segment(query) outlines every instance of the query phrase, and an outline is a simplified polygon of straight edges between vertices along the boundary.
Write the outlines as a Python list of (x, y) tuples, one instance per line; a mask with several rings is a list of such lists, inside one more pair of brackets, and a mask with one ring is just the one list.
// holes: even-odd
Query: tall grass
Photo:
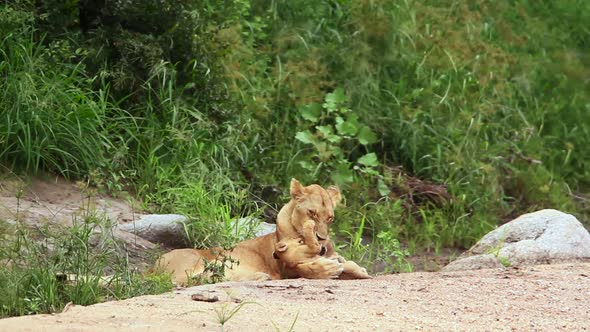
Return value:
[[(355, 1), (336, 4), (319, 2), (312, 6), (298, 2), (258, 8), (260, 16), (265, 9), (272, 13), (266, 33), (267, 40), (274, 48), (255, 48), (254, 59), (245, 61), (250, 55), (237, 46), (229, 56), (231, 87), (244, 102), (253, 117), (264, 114), (261, 124), (263, 140), (258, 144), (263, 148), (271, 147), (279, 151), (259, 157), (268, 159), (269, 171), (283, 181), (279, 174), (310, 176), (296, 162), (304, 146), (291, 142), (298, 127), (297, 113), (300, 106), (320, 101), (326, 90), (344, 86), (352, 101), (350, 107), (380, 135), (380, 142), (374, 146), (384, 164), (401, 164), (410, 173), (448, 186), (453, 200), (445, 207), (422, 207), (421, 212), (406, 213), (397, 219), (384, 215), (371, 216), (396, 225), (402, 240), (423, 247), (468, 246), (496, 225), (524, 212), (552, 207), (575, 213), (585, 222), (589, 216), (584, 197), (588, 194), (588, 170), (590, 129), (589, 94), (590, 60), (588, 56), (587, 3), (578, 1), (536, 3), (528, 1), (485, 1), (475, 4), (449, 0), (440, 2)], [(366, 188), (376, 183), (359, 178), (347, 191), (355, 198), (349, 201), (353, 209), (360, 209), (367, 200), (375, 199)], [(359, 219), (344, 217), (342, 232)]]
[(110, 108), (105, 91), (101, 90), (95, 91), (91, 90), (93, 79), (86, 76), (84, 67), (81, 63), (56, 65), (64, 60), (60, 56), (66, 53), (74, 57), (80, 57), (79, 51), (72, 48), (67, 42), (46, 46), (35, 41), (34, 31), (31, 25), (32, 16), (23, 16), (7, 7), (1, 9), (2, 15), (15, 16), (14, 29), (1, 30), (0, 43), (0, 129), (2, 135), (0, 142), (0, 160), (13, 168), (28, 172), (36, 172), (43, 169), (73, 177), (88, 174), (91, 170), (106, 166), (105, 151), (113, 146), (105, 130)]
[(43, 227), (38, 234), (18, 223), (14, 230), (0, 235), (2, 242), (0, 249), (0, 317), (15, 316), (29, 314), (58, 312), (68, 303), (87, 305), (107, 300), (120, 299), (145, 294), (155, 294), (164, 292), (170, 289), (172, 284), (168, 275), (149, 274), (144, 275), (130, 266), (125, 254), (119, 249), (119, 245), (108, 231), (112, 227), (111, 223), (88, 211), (82, 218), (73, 220), (72, 228), (56, 227)]

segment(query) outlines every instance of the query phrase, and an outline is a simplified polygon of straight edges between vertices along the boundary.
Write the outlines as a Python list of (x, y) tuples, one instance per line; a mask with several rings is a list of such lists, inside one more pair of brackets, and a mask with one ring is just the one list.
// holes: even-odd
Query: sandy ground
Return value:
[[(0, 177), (0, 219), (5, 221), (12, 222), (18, 218), (29, 226), (41, 226), (47, 223), (55, 223), (66, 224), (71, 223), (74, 216), (80, 215), (86, 210), (95, 210), (98, 214), (116, 222), (129, 222), (141, 216), (137, 212), (138, 208), (131, 207), (138, 204), (129, 200), (115, 199), (92, 190), (88, 191), (83, 190), (84, 184), (77, 185), (67, 181), (62, 178), (49, 176), (32, 178), (25, 181), (12, 176), (7, 176), (4, 178)], [(19, 191), (21, 195), (17, 198)]]
[[(0, 320), (0, 331), (222, 331), (216, 312), (236, 307), (238, 301), (247, 302), (224, 326), (224, 331), (287, 331), (294, 321), (294, 331), (584, 331), (590, 329), (590, 263), (570, 264), (446, 273), (412, 273), (383, 276), (370, 280), (341, 281), (337, 280), (286, 280), (267, 282), (225, 283), (188, 288), (157, 296), (144, 296), (123, 301), (98, 304), (86, 307), (74, 306), (59, 314), (22, 317)], [(191, 300), (193, 294), (216, 296), (221, 300), (213, 303)]]

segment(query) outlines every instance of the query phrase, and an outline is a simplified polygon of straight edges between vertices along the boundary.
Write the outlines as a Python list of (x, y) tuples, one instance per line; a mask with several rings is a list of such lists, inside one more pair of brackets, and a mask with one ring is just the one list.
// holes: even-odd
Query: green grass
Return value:
[[(344, 161), (356, 161), (368, 153), (375, 152), (375, 175), (354, 171), (351, 183), (342, 188), (348, 205), (339, 212), (334, 232), (346, 255), (368, 263), (385, 259), (390, 270), (401, 270), (405, 252), (440, 252), (444, 247), (467, 248), (488, 231), (519, 214), (545, 208), (557, 208), (574, 214), (587, 225), (590, 214), (590, 145), (590, 46), (590, 2), (581, 0), (551, 1), (368, 1), (266, 2), (253, 0), (208, 4), (206, 12), (199, 12), (199, 3), (190, 1), (176, 8), (167, 0), (153, 8), (133, 1), (111, 8), (88, 7), (90, 13), (111, 13), (109, 18), (82, 34), (76, 8), (45, 0), (36, 12), (27, 0), (0, 5), (0, 133), (0, 162), (18, 172), (49, 171), (85, 180), (112, 193), (128, 190), (142, 201), (147, 210), (182, 213), (191, 218), (186, 234), (195, 246), (230, 245), (248, 234), (232, 228), (232, 219), (259, 213), (254, 200), (267, 184), (285, 189), (293, 176), (305, 183), (331, 184), (334, 169)], [(295, 139), (297, 133), (307, 130), (320, 138), (316, 124), (338, 123), (338, 115), (326, 107), (324, 117), (311, 124), (301, 116), (306, 105), (323, 102), (327, 94), (342, 87), (348, 108), (378, 136), (375, 144), (365, 144), (342, 133), (337, 159), (328, 155), (324, 144), (311, 147)], [(448, 201), (414, 204), (408, 196), (382, 198), (384, 184), (390, 187), (408, 185), (387, 170), (398, 166), (414, 177), (447, 187)], [(301, 166), (321, 162), (335, 167), (310, 171)], [(151, 22), (153, 30), (137, 23)]]
[[(0, 143), (0, 159), (13, 168), (28, 172), (35, 172), (44, 169), (68, 176), (86, 174), (92, 169), (105, 166), (104, 145), (110, 146), (111, 142), (105, 135), (104, 129), (108, 111), (108, 104), (105, 93), (90, 90), (89, 78), (85, 77), (83, 64), (57, 68), (52, 62), (60, 60), (54, 52), (71, 52), (76, 56), (75, 50), (66, 42), (48, 47), (41, 46), (35, 42), (33, 28), (24, 24), (11, 32), (3, 35), (0, 41), (0, 91), (0, 108), (2, 112), (0, 119), (0, 130), (3, 134)], [(4, 16), (11, 12), (3, 11)], [(53, 49), (62, 46), (57, 50)]]
[(87, 214), (79, 219), (74, 219), (72, 228), (48, 226), (34, 232), (18, 224), (15, 231), (1, 235), (3, 240), (0, 249), (0, 317), (6, 317), (42, 313), (59, 312), (69, 302), (81, 305), (87, 305), (99, 302), (148, 294), (158, 294), (170, 290), (172, 286), (169, 275), (161, 274), (143, 274), (135, 270), (130, 266), (125, 254), (120, 251), (119, 245), (109, 232), (103, 232), (111, 226), (109, 222), (93, 214)]

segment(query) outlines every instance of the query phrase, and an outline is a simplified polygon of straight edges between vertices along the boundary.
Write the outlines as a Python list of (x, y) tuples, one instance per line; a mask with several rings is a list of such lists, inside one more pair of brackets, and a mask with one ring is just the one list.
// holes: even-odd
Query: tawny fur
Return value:
[[(155, 268), (171, 273), (173, 281), (179, 284), (184, 284), (191, 278), (200, 276), (204, 271), (204, 260), (212, 261), (224, 254), (239, 262), (227, 267), (225, 278), (232, 281), (253, 280), (263, 280), (301, 277), (315, 279), (341, 278), (348, 279), (370, 278), (366, 271), (353, 262), (346, 261), (335, 253), (329, 237), (329, 225), (333, 218), (335, 205), (340, 201), (340, 192), (335, 186), (325, 189), (318, 185), (304, 187), (294, 179), (291, 186), (292, 199), (281, 209), (277, 218), (277, 232), (241, 242), (231, 250), (226, 251), (216, 248), (206, 250), (188, 249), (177, 249), (163, 255), (156, 263)], [(328, 250), (323, 257), (318, 254), (323, 245)], [(309, 208), (314, 210), (313, 216), (316, 220), (310, 219)], [(276, 250), (279, 260), (272, 257)]]
[[(281, 209), (277, 217), (277, 228), (276, 232), (277, 242), (275, 249), (276, 254), (286, 266), (284, 274), (297, 276), (308, 272), (295, 269), (297, 265), (320, 254), (323, 246), (326, 250), (323, 256), (329, 259), (336, 260), (343, 264), (343, 271), (339, 278), (344, 279), (358, 279), (371, 278), (365, 270), (352, 261), (347, 261), (336, 253), (329, 237), (329, 225), (334, 221), (334, 209), (341, 201), (341, 195), (337, 186), (331, 186), (325, 189), (315, 184), (305, 187), (296, 179), (292, 179), (290, 186), (291, 201)], [(307, 248), (299, 248), (302, 246)]]

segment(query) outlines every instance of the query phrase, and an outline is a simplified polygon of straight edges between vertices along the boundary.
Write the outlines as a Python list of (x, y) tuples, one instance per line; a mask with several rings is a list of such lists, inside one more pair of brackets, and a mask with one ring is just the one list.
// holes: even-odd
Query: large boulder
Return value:
[[(263, 236), (275, 232), (276, 228), (276, 224), (273, 224), (261, 221), (260, 219), (251, 217), (242, 217), (237, 219), (232, 220), (232, 225), (235, 227), (243, 230), (242, 233), (248, 234), (252, 234), (256, 237)], [(241, 240), (247, 239), (249, 237), (245, 237)]]
[(188, 220), (185, 216), (176, 214), (154, 214), (141, 216), (139, 220), (118, 225), (118, 230), (134, 234), (148, 241), (161, 244), (166, 247), (173, 248), (183, 248), (187, 246), (186, 236), (183, 223)]
[[(189, 219), (183, 215), (175, 214), (153, 214), (142, 216), (134, 222), (130, 222), (118, 225), (117, 230), (133, 234), (151, 242), (160, 244), (167, 248), (186, 248), (189, 244), (186, 239), (184, 223)], [(258, 219), (249, 217), (244, 217), (232, 220), (232, 226), (242, 230), (243, 236), (242, 240), (246, 239), (254, 234), (256, 237), (275, 232), (276, 225), (262, 222)]]
[(581, 223), (573, 216), (556, 210), (547, 209), (523, 215), (512, 221), (505, 224), (484, 236), (478, 243), (457, 259), (441, 270), (445, 271), (468, 270), (486, 268), (492, 268), (500, 266), (512, 266), (542, 264), (549, 264), (573, 261), (590, 260), (590, 235)]

